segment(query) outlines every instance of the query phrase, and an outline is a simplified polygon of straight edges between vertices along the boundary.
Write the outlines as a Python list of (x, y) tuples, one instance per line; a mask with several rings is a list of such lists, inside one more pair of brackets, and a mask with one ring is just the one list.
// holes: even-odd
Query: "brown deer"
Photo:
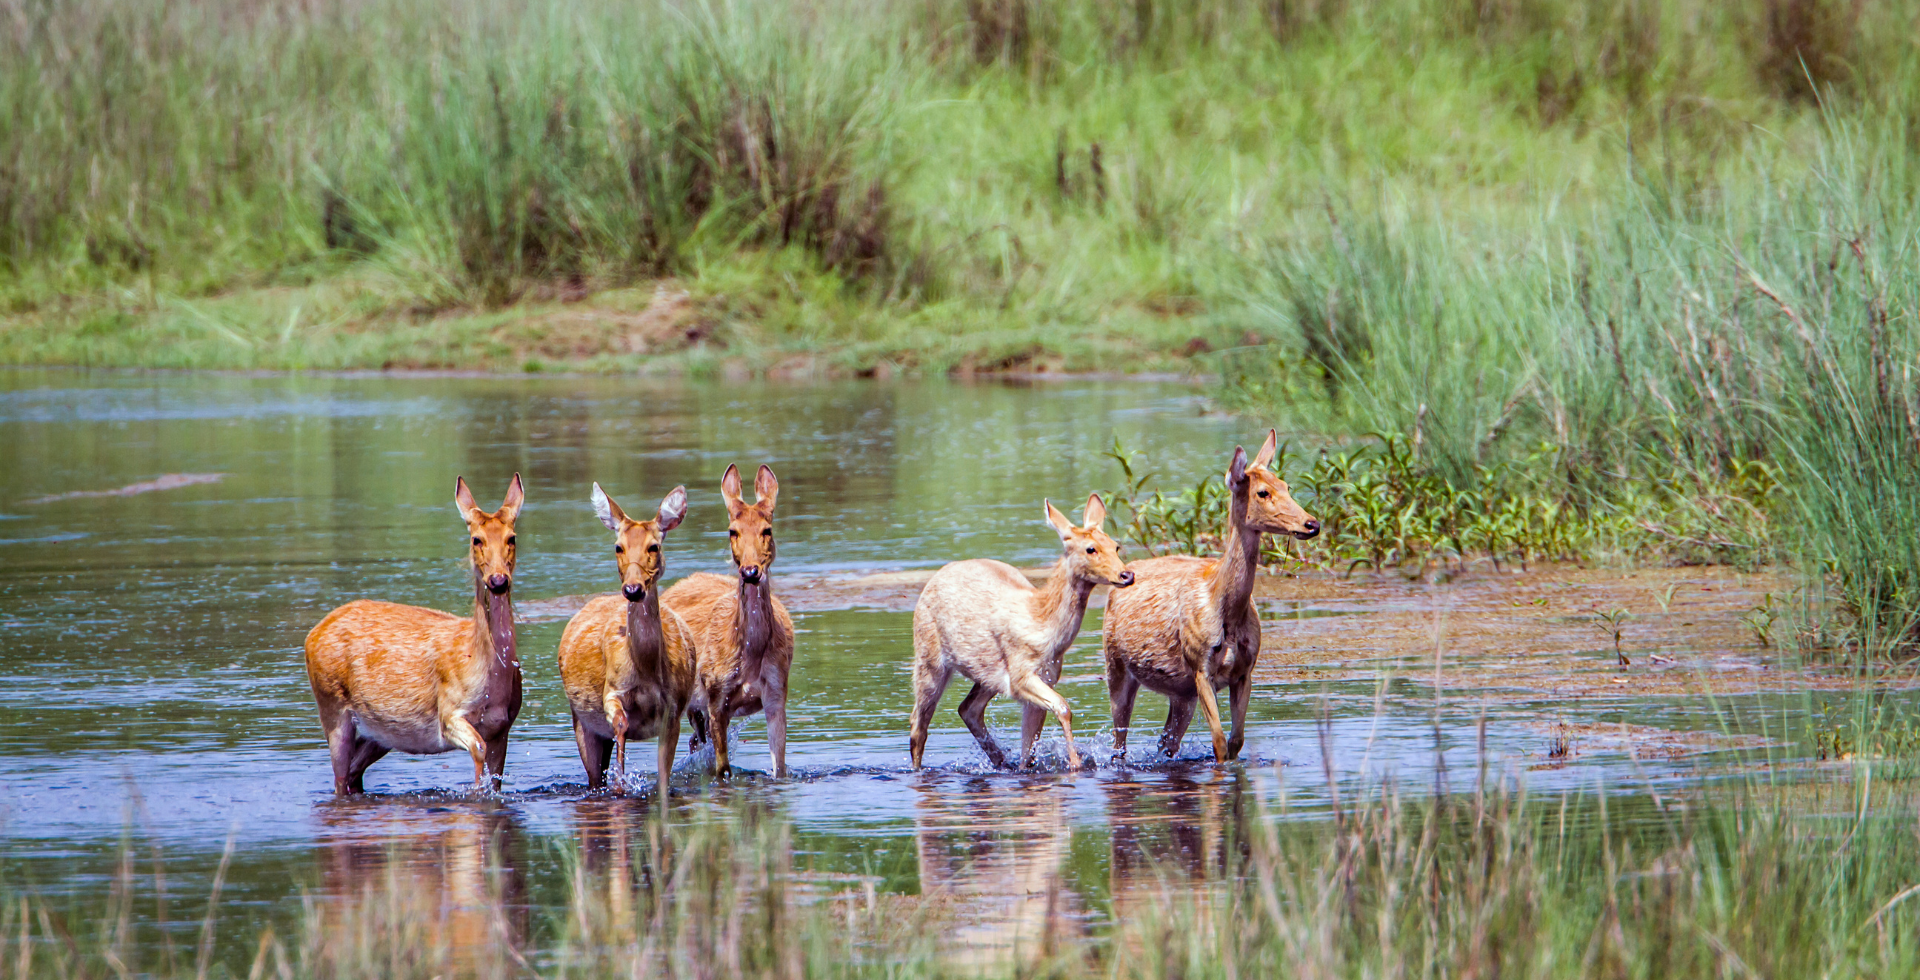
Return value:
[[(1158, 746), (1163, 755), (1176, 755), (1197, 700), (1210, 729), (1216, 763), (1236, 758), (1244, 740), (1244, 724), (1254, 667), (1261, 646), (1261, 624), (1251, 598), (1263, 533), (1285, 533), (1306, 541), (1319, 533), (1319, 523), (1292, 499), (1287, 484), (1267, 469), (1277, 449), (1277, 433), (1272, 430), (1252, 463), (1238, 446), (1225, 476), (1230, 502), (1227, 536), (1221, 557), (1166, 556), (1129, 563), (1136, 577), (1136, 588), (1112, 596), (1106, 609), (1103, 641), (1117, 755), (1123, 758), (1135, 697), (1142, 686), (1170, 697), (1168, 717)], [(1224, 736), (1214, 690), (1223, 683), (1229, 689), (1232, 720), (1232, 738)]]
[(334, 609), (306, 637), (306, 665), (330, 749), (336, 794), (364, 793), (364, 770), (393, 749), (420, 755), (466, 749), (473, 759), (476, 788), (498, 790), (504, 770), (508, 733), (521, 706), (522, 676), (516, 653), (511, 591), (516, 552), (514, 525), (524, 499), (521, 478), (515, 473), (501, 508), (490, 514), (478, 508), (463, 478), (456, 481), (456, 505), (470, 532), (474, 591), (473, 614), (463, 618), (433, 609), (362, 599)]
[(955, 671), (975, 683), (958, 708), (958, 714), (996, 767), (1007, 767), (1006, 757), (985, 725), (984, 712), (993, 696), (1011, 694), (1023, 703), (1021, 759), (1031, 766), (1034, 746), (1047, 712), (1057, 717), (1064, 734), (1070, 769), (1082, 765), (1073, 740), (1070, 704), (1053, 688), (1061, 672), (1064, 653), (1079, 633), (1091, 590), (1102, 583), (1125, 590), (1136, 578), (1120, 561), (1117, 543), (1100, 529), (1106, 512), (1099, 495), (1090, 495), (1078, 528), (1048, 501), (1044, 503), (1046, 519), (1059, 534), (1064, 550), (1043, 588), (1036, 589), (1018, 569), (991, 559), (964, 560), (943, 566), (926, 584), (917, 603), (913, 621), (915, 702), (910, 731), (912, 767), (920, 769), (932, 716)]
[(618, 778), (625, 780), (627, 739), (657, 738), (658, 793), (664, 806), (679, 734), (680, 720), (692, 697), (695, 684), (695, 656), (692, 635), (678, 615), (661, 609), (657, 584), (663, 569), (662, 543), (665, 533), (679, 525), (688, 507), (685, 487), (677, 487), (663, 499), (653, 520), (633, 521), (595, 482), (592, 499), (599, 519), (615, 534), (615, 556), (622, 580), (622, 594), (595, 597), (571, 619), (561, 637), (558, 658), (562, 684), (571, 712), (574, 735), (590, 788), (604, 787), (612, 751)]
[(787, 687), (794, 647), (794, 629), (786, 608), (773, 596), (770, 569), (776, 555), (772, 523), (779, 485), (771, 468), (762, 464), (755, 479), (756, 502), (750, 505), (741, 498), (741, 480), (736, 466), (730, 465), (722, 478), (722, 496), (728, 510), (730, 551), (736, 574), (732, 577), (706, 573), (695, 574), (677, 583), (660, 597), (664, 607), (680, 616), (692, 632), (697, 653), (698, 687), (689, 717), (694, 727), (691, 748), (711, 739), (715, 753), (715, 773), (730, 776), (727, 738), (730, 719), (764, 711), (774, 772), (779, 778), (788, 774), (785, 762)]

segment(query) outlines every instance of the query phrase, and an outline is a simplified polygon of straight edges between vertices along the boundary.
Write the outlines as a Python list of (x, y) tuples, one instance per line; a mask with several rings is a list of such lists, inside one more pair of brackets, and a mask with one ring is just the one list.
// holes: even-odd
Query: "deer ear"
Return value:
[(664, 533), (678, 526), (684, 518), (688, 504), (687, 490), (682, 486), (674, 489), (661, 501), (657, 516), (657, 527), (659, 532)]
[(1229, 489), (1238, 489), (1247, 485), (1246, 471), (1248, 467), (1248, 459), (1243, 447), (1237, 446), (1226, 475), (1227, 482)]
[(622, 525), (627, 519), (622, 509), (604, 491), (596, 481), (593, 485), (592, 500), (596, 515), (608, 529), (618, 533), (622, 530)]
[(462, 476), (456, 476), (456, 506), (463, 520), (471, 522), (473, 515), (480, 510)]
[(1082, 528), (1089, 530), (1098, 530), (1104, 522), (1107, 513), (1105, 505), (1097, 493), (1089, 496), (1083, 515)]
[(1061, 512), (1051, 504), (1050, 500), (1044, 501), (1045, 519), (1064, 539), (1073, 528), (1071, 521)]
[(1269, 469), (1277, 450), (1277, 429), (1270, 429), (1269, 434), (1250, 465), (1253, 468)]
[(730, 464), (723, 476), (721, 486), (723, 500), (729, 512), (730, 517), (736, 516), (744, 505), (741, 495), (741, 481), (736, 464)]
[(524, 491), (520, 474), (516, 472), (513, 477), (508, 488), (501, 510), (507, 522), (511, 523), (516, 520), (524, 501)]
[(762, 464), (757, 473), (755, 486), (756, 492), (756, 502), (763, 504), (770, 510), (774, 507), (779, 491), (779, 485), (774, 473), (768, 465)]

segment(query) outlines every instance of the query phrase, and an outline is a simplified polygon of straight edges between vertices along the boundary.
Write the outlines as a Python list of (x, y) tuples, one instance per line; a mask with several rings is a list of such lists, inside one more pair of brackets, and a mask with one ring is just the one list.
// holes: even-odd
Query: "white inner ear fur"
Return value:
[(597, 518), (609, 529), (616, 532), (620, 530), (619, 524), (612, 515), (609, 498), (596, 482), (593, 486), (592, 500)]
[(675, 488), (662, 502), (658, 510), (657, 519), (660, 531), (663, 533), (678, 525), (683, 518), (687, 507), (687, 497), (683, 488)]

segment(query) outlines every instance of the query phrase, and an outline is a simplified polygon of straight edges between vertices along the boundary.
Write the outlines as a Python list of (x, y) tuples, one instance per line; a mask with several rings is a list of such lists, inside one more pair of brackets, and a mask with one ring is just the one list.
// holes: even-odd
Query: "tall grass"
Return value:
[(1652, 175), (1620, 200), (1577, 219), (1553, 218), (1522, 228), (1476, 228), (1446, 217), (1388, 205), (1360, 218), (1334, 211), (1321, 225), (1275, 243), (1253, 265), (1252, 303), (1285, 339), (1278, 347), (1228, 356), (1237, 396), (1307, 429), (1400, 434), (1448, 486), (1474, 488), (1498, 468), (1526, 458), (1530, 490), (1584, 514), (1632, 512), (1634, 500), (1654, 494), (1726, 517), (1764, 502), (1739, 488), (1762, 466), (1786, 487), (1771, 514), (1780, 546), (1799, 556), (1818, 589), (1832, 584), (1859, 628), (1839, 642), (1850, 649), (1876, 651), (1908, 643), (1918, 614), (1912, 508), (1920, 403), (1911, 368), (1920, 347), (1912, 316), (1920, 282), (1910, 271), (1915, 245), (1909, 122), (1897, 112), (1870, 122), (1832, 116), (1815, 167), (1804, 178), (1753, 165), (1681, 194)]
[[(87, 4), (14, 4), (0, 33), (0, 292), (14, 310), (62, 309), (134, 284), (144, 315), (165, 295), (189, 296), (344, 275), (378, 279), (392, 313), (568, 296), (657, 275), (758, 277), (746, 293), (781, 292), (794, 267), (753, 258), (793, 248), (809, 257), (807, 275), (844, 285), (888, 312), (853, 325), (799, 320), (823, 342), (868, 344), (857, 357), (948, 363), (970, 354), (988, 365), (1034, 340), (1090, 360), (1128, 350), (1223, 346), (1242, 336), (1230, 259), (1333, 196), (1380, 188), (1494, 218), (1612, 194), (1618, 171), (1652, 166), (1677, 185), (1701, 184), (1742, 158), (1806, 159), (1814, 92), (1864, 110), (1909, 87), (1908, 7), (1817, 0), (1650, 4), (1635, 0), (1407, 0), (1361, 5), (1325, 0), (1163, 0), (1126, 4), (1008, 0), (905, 0), (877, 5), (746, 0), (567, 4), (506, 0), (443, 9), (375, 3), (266, 8), (240, 2)], [(1088, 324), (1106, 324), (1107, 345), (1068, 343)]]

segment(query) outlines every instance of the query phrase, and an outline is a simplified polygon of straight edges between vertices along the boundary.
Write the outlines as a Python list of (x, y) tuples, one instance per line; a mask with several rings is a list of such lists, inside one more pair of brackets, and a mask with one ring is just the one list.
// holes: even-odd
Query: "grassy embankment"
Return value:
[(8, 19), (0, 42), (0, 362), (243, 368), (427, 367), (873, 370), (1186, 368), (1204, 350), (1301, 342), (1273, 257), (1337, 244), (1326, 220), (1443, 222), (1453, 248), (1544, 255), (1542, 236), (1571, 237), (1636, 216), (1649, 195), (1675, 208), (1706, 195), (1747, 197), (1799, 182), (1834, 144), (1833, 121), (1903, 116), (1912, 78), (1909, 12), (1830, 0), (1755, 0), (1746, 4), (1432, 0), (1363, 5), (1324, 0), (1031, 4), (1023, 0), (903, 2), (881, 5), (796, 4), (371, 6), (270, 9), (235, 3), (34, 6)]

